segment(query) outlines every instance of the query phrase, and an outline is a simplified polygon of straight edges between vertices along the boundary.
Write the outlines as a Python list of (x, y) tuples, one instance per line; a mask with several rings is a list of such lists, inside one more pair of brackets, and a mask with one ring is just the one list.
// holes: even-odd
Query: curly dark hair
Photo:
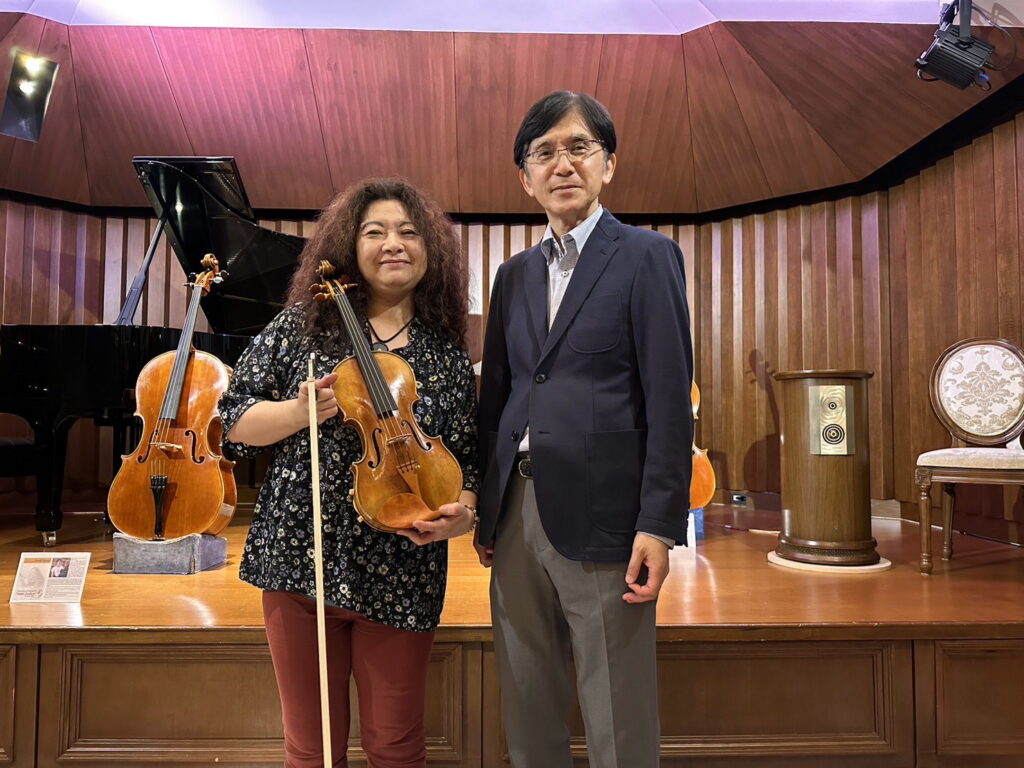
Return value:
[[(335, 266), (337, 276), (348, 275), (358, 280), (360, 275), (356, 253), (356, 240), (360, 224), (367, 208), (378, 200), (394, 200), (403, 205), (424, 242), (427, 259), (426, 272), (414, 291), (414, 309), (416, 318), (440, 331), (457, 345), (464, 348), (468, 315), (467, 270), (451, 221), (440, 206), (406, 180), (398, 178), (374, 178), (357, 183), (333, 199), (320, 213), (317, 231), (306, 244), (300, 256), (298, 267), (292, 278), (287, 299), (289, 305), (299, 304), (305, 316), (306, 333), (314, 337), (337, 328), (346, 339), (340, 315), (332, 302), (315, 302), (309, 288), (320, 280), (317, 270), (322, 259)], [(357, 289), (347, 293), (357, 317), (364, 323), (367, 317), (367, 293)]]

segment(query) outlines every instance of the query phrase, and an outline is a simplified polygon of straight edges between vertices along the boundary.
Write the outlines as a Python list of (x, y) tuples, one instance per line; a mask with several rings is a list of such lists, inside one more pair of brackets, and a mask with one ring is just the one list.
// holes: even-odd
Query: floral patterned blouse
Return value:
[[(414, 631), (432, 631), (439, 622), (446, 584), (447, 542), (437, 542), (420, 547), (405, 537), (379, 531), (360, 521), (347, 493), (351, 486), (351, 465), (363, 454), (356, 429), (345, 425), (340, 415), (321, 424), (319, 435), (323, 529), (325, 601), (386, 625)], [(283, 590), (315, 597), (309, 433), (305, 428), (272, 446), (273, 458), (257, 500), (240, 567), (240, 579), (265, 590)], [(478, 491), (475, 376), (467, 354), (437, 330), (415, 319), (409, 328), (407, 346), (393, 351), (408, 362), (416, 375), (420, 400), (414, 408), (415, 417), (427, 435), (440, 436), (462, 467), (464, 488)], [(318, 378), (328, 374), (348, 353), (339, 331), (326, 336), (315, 350), (303, 332), (304, 317), (295, 306), (282, 311), (251, 343), (235, 367), (231, 383), (219, 404), (225, 435), (248, 408), (259, 401), (295, 399), (300, 383), (306, 380), (309, 352), (315, 351), (315, 373)], [(224, 441), (228, 456), (253, 457), (265, 448)]]

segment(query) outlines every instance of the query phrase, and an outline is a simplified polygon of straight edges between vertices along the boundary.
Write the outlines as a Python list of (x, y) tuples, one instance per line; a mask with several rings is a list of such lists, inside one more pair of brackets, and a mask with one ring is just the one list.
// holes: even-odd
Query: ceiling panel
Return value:
[(771, 191), (749, 131), (740, 116), (739, 108), (726, 72), (719, 59), (710, 28), (706, 27), (688, 34), (683, 38), (696, 179), (698, 208), (704, 211), (770, 197)]
[(561, 89), (596, 92), (602, 37), (597, 35), (455, 34), (455, 58), (458, 135), (458, 166), (460, 185), (460, 210), (466, 212), (540, 212), (539, 206), (521, 189), (513, 159), (513, 142), (522, 118), (531, 105), (551, 91)]
[(376, 32), (329, 30), (308, 30), (304, 33), (333, 185), (338, 191), (358, 180), (371, 176), (402, 175), (430, 192), (447, 211), (458, 208), (458, 187), (456, 153), (454, 44), (453, 33)]
[[(158, 26), (324, 28), (486, 32), (679, 34), (718, 20), (818, 20), (872, 22), (926, 22), (937, 18), (936, 0), (875, 0), (867, 3), (844, 0), (617, 0), (493, 0), (483, 3), (460, 0), (383, 0), (373, 3), (339, 2), (335, 0), (232, 0), (178, 0), (169, 4), (134, 0), (7, 0), (8, 5), (66, 23), (83, 24)], [(977, 0), (976, 5), (991, 8), (998, 0)]]
[(93, 204), (147, 206), (148, 201), (131, 163), (131, 157), (138, 155), (192, 155), (193, 151), (180, 116), (158, 54), (151, 30), (146, 27), (75, 26), (68, 28), (75, 57), (77, 87), (85, 146), (90, 168), (89, 183)]
[[(43, 19), (34, 16), (18, 14), (3, 14), (4, 22), (14, 19), (0, 45), (0, 62), (13, 62), (14, 49), (37, 50), (45, 23)], [(15, 146), (19, 140), (0, 134), (0, 183), (6, 188), (11, 188), (7, 175), (10, 160)], [(0, 93), (5, 95), (10, 80), (11, 66), (2, 66), (0, 70)]]
[(301, 30), (207, 29), (157, 29), (152, 32), (176, 103), (194, 152), (199, 155), (234, 155), (253, 207), (320, 209), (332, 196), (328, 164)]
[(709, 27), (720, 60), (728, 78), (742, 118), (757, 154), (773, 196), (783, 196), (853, 181), (853, 175), (834, 151), (817, 133), (789, 101), (785, 98), (722, 24), (716, 24)]
[(865, 176), (942, 125), (951, 116), (949, 104), (956, 104), (959, 112), (970, 107), (985, 95), (978, 88), (963, 92), (944, 84), (929, 84), (916, 79), (913, 63), (931, 38), (932, 28), (901, 25), (856, 25), (836, 23), (780, 23), (768, 25), (746, 22), (729, 22), (726, 27), (786, 97), (847, 164), (858, 178)]
[(4, 13), (0, 15), (0, 42), (4, 38), (21, 19), (24, 14), (18, 13)]
[(7, 187), (18, 191), (85, 204), (90, 202), (88, 187), (86, 159), (83, 144), (75, 82), (75, 74), (68, 35), (68, 27), (60, 23), (47, 21), (44, 25), (37, 51), (39, 55), (59, 64), (49, 103), (38, 142), (16, 140), (6, 175)]
[[(521, 189), (511, 158), (513, 137), (528, 106), (556, 87), (595, 93), (611, 110), (620, 132), (619, 171), (602, 200), (620, 212), (688, 213), (832, 186), (866, 176), (985, 97), (983, 92), (916, 80), (912, 62), (932, 37), (931, 25), (720, 22), (681, 36), (427, 33), (278, 29), (195, 29), (65, 26), (26, 14), (0, 14), (0, 56), (18, 45), (62, 61), (40, 144), (0, 137), (0, 187), (65, 200), (103, 205), (146, 205), (129, 162), (134, 154), (235, 155), (253, 205), (263, 209), (319, 209), (340, 188), (362, 176), (395, 173), (409, 176), (453, 212), (512, 214), (540, 209)], [(1024, 72), (1024, 54), (1005, 73), (991, 73), (995, 87)], [(1024, 52), (1024, 30), (1014, 29), (1020, 48)], [(997, 35), (1001, 55), (1009, 45)]]
[(614, 212), (666, 213), (696, 208), (695, 180), (682, 43), (677, 36), (650, 37), (614, 35), (606, 37), (601, 57), (600, 73), (595, 96), (609, 109), (616, 126), (618, 142), (618, 163), (613, 181), (601, 198)]

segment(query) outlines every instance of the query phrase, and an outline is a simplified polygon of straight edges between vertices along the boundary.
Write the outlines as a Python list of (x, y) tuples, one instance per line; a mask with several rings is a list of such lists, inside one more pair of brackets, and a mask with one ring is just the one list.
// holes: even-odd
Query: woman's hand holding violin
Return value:
[(420, 546), (434, 542), (458, 537), (473, 530), (476, 522), (476, 515), (475, 508), (460, 501), (454, 503), (443, 505), (439, 508), (440, 517), (433, 521), (415, 521), (411, 529), (397, 531), (398, 534), (404, 536)]

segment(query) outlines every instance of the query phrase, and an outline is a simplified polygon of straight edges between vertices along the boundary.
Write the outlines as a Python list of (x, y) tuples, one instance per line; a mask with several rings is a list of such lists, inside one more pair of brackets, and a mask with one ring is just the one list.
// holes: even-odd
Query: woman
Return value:
[[(445, 588), (448, 538), (465, 534), (474, 527), (477, 477), (475, 379), (464, 345), (467, 308), (466, 270), (449, 221), (439, 206), (402, 180), (369, 180), (350, 188), (322, 211), (317, 232), (302, 252), (284, 310), (255, 338), (240, 360), (221, 405), (228, 451), (248, 457), (271, 445), (275, 454), (257, 501), (240, 568), (240, 578), (262, 589), (265, 623), (282, 704), (287, 768), (322, 766), (315, 607), (308, 397), (316, 396), (319, 422), (325, 583), (334, 765), (344, 767), (349, 725), (348, 677), (354, 676), (358, 691), (362, 746), (374, 768), (425, 765), (424, 716), (426, 676), (434, 630), (439, 622)], [(339, 275), (357, 276), (358, 288), (348, 294), (370, 340), (403, 357), (415, 371), (420, 399), (414, 414), (426, 433), (440, 436), (462, 467), (465, 485), (458, 502), (441, 507), (442, 517), (396, 535), (377, 531), (359, 520), (347, 494), (352, 485), (350, 465), (362, 456), (357, 431), (344, 425), (331, 387), (336, 377), (329, 372), (352, 350), (335, 303), (313, 301), (308, 287), (320, 280), (316, 271), (321, 259), (333, 263)], [(315, 393), (307, 393), (307, 360), (315, 352)]]

